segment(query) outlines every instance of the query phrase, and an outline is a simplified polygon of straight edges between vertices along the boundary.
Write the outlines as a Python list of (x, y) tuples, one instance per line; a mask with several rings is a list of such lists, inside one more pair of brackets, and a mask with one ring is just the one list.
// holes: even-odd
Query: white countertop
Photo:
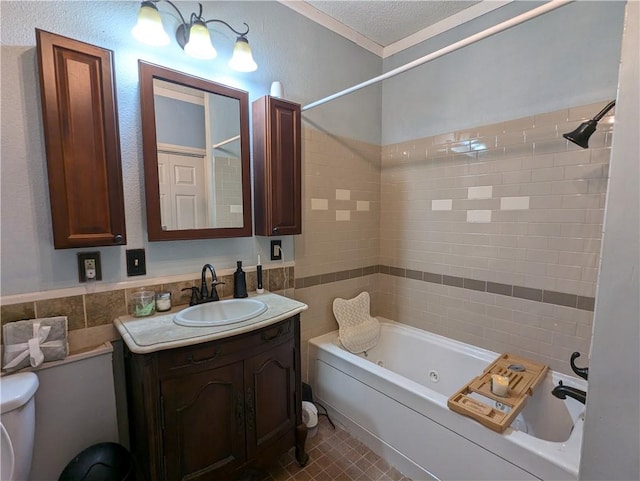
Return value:
[(241, 322), (225, 326), (186, 327), (177, 324), (173, 321), (174, 315), (182, 309), (175, 308), (166, 313), (157, 313), (153, 316), (143, 317), (122, 316), (113, 321), (116, 328), (129, 348), (133, 353), (141, 354), (197, 344), (221, 338), (233, 336), (264, 327), (293, 316), (307, 309), (307, 304), (272, 293), (267, 292), (259, 295), (250, 295), (251, 298), (259, 299), (267, 305), (267, 310), (257, 317)]

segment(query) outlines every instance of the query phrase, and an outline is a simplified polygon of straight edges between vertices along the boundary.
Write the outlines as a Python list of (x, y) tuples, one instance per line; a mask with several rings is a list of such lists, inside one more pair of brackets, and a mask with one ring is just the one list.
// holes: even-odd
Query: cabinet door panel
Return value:
[(301, 234), (301, 116), (300, 105), (284, 100), (267, 96), (256, 100), (253, 104), (254, 164), (255, 192), (255, 218), (256, 234), (267, 236)]
[(292, 430), (295, 425), (294, 385), (295, 381), (294, 360), (293, 354), (295, 341), (291, 340), (284, 343), (270, 351), (245, 361), (245, 392), (247, 407), (247, 450), (250, 457), (283, 435)]
[(126, 245), (124, 204), (114, 78), (111, 51), (44, 31), (36, 30), (50, 197), (55, 248)]
[(241, 361), (230, 365), (211, 370), (179, 377), (162, 382), (163, 409), (165, 421), (164, 434), (164, 446), (166, 461), (166, 478), (170, 480), (205, 480), (214, 479), (223, 472), (230, 472), (245, 461), (245, 428), (243, 386), (243, 366)]
[(273, 233), (280, 235), (300, 233), (299, 229), (300, 223), (300, 180), (300, 145), (298, 140), (300, 136), (299, 127), (300, 123), (298, 110), (289, 105), (274, 101), (271, 113), (271, 122), (274, 129), (273, 135), (277, 141), (272, 141), (272, 158), (277, 160), (272, 163), (273, 173), (272, 179), (273, 183), (271, 192), (273, 209), (272, 216), (273, 227), (278, 231)]

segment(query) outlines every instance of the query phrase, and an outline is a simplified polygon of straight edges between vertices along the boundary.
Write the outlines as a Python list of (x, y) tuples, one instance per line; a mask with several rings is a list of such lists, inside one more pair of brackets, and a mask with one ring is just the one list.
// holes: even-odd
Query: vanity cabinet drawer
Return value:
[(249, 349), (251, 353), (259, 353), (270, 348), (275, 345), (293, 338), (294, 332), (292, 319), (288, 319), (256, 331), (195, 346), (190, 346), (166, 351), (158, 352), (158, 371), (161, 376), (171, 376), (183, 373), (221, 366), (236, 361), (244, 356)]

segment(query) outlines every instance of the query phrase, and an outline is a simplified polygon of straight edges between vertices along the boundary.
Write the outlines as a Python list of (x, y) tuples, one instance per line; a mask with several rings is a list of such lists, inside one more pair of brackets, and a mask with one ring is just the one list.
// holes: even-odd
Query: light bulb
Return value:
[(170, 39), (163, 27), (161, 18), (156, 6), (151, 1), (144, 1), (141, 5), (138, 15), (138, 19), (136, 24), (132, 30), (132, 35), (139, 41), (152, 46), (161, 46), (169, 44)]
[(189, 39), (184, 49), (187, 54), (195, 58), (202, 59), (212, 59), (216, 57), (217, 53), (211, 42), (210, 35), (205, 23), (197, 19), (192, 25), (189, 32)]
[(251, 49), (249, 45), (248, 40), (242, 36), (237, 38), (234, 48), (232, 57), (229, 62), (229, 66), (236, 71), (245, 72), (251, 72), (257, 70), (257, 65), (253, 58)]

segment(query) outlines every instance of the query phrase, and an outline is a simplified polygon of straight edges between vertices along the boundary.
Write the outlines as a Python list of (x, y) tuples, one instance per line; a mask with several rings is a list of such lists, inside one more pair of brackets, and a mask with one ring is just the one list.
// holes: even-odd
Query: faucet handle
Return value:
[(209, 299), (214, 301), (218, 301), (219, 300), (219, 296), (217, 292), (216, 286), (220, 284), (224, 284), (226, 283), (222, 281), (218, 281), (217, 278), (212, 281), (211, 286), (211, 292), (209, 296)]
[(191, 296), (189, 305), (191, 306), (197, 304), (199, 299), (199, 292), (197, 287), (193, 286), (181, 289), (181, 291), (191, 291)]

